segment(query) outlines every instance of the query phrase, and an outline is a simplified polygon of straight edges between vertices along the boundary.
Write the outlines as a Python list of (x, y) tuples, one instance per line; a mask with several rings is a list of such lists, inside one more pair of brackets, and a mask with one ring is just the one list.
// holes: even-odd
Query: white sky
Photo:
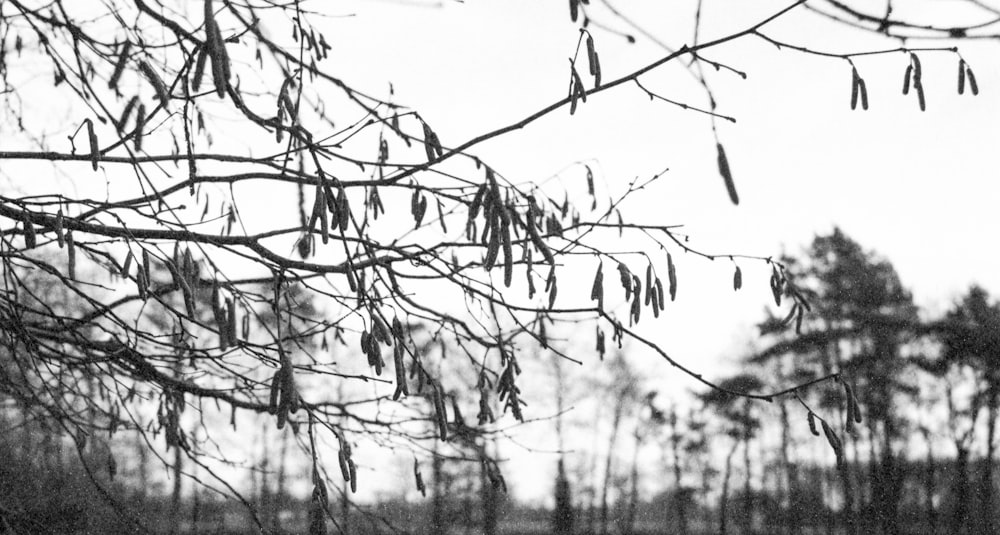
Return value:
[[(868, 87), (871, 110), (850, 111), (850, 68), (846, 62), (781, 50), (751, 37), (706, 52), (708, 57), (748, 73), (746, 80), (727, 72), (709, 74), (722, 114), (735, 116), (738, 124), (718, 123), (742, 203), (732, 207), (717, 171), (715, 148), (707, 116), (650, 100), (630, 83), (592, 97), (572, 117), (562, 109), (519, 131), (485, 143), (472, 150), (510, 180), (520, 182), (558, 178), (578, 200), (587, 193), (580, 161), (592, 164), (615, 197), (636, 177), (643, 179), (669, 167), (663, 178), (626, 205), (633, 222), (686, 225), (693, 246), (707, 252), (767, 256), (801, 252), (816, 233), (827, 233), (837, 224), (862, 245), (887, 257), (924, 310), (939, 314), (974, 281), (1000, 296), (1000, 255), (995, 244), (1000, 225), (996, 143), (1000, 142), (1000, 76), (994, 43), (962, 43), (961, 53), (976, 73), (981, 95), (956, 95), (957, 56), (945, 52), (921, 53), (929, 109), (921, 114), (914, 96), (900, 94), (907, 55), (900, 53), (854, 60)], [(389, 81), (395, 86), (395, 100), (419, 111), (448, 146), (514, 122), (564, 96), (568, 83), (568, 61), (579, 38), (564, 1), (507, 0), (500, 2), (449, 3), (438, 9), (391, 2), (311, 3), (312, 8), (340, 15), (327, 19), (325, 37), (333, 48), (325, 66), (350, 84), (371, 93), (386, 94)], [(679, 282), (678, 298), (657, 323), (646, 318), (637, 330), (657, 341), (678, 360), (711, 377), (723, 375), (753, 336), (753, 326), (771, 304), (766, 265), (741, 260), (745, 289), (732, 292), (732, 263), (686, 257), (675, 250)], [(763, 30), (773, 38), (836, 53), (892, 48), (897, 44), (841, 28), (800, 9)], [(619, 2), (619, 7), (675, 48), (691, 41), (693, 2)], [(786, 6), (786, 2), (705, 2), (701, 37), (706, 40), (738, 31)], [(643, 39), (631, 46), (622, 38), (593, 29), (606, 81), (616, 78), (665, 55)], [(523, 468), (512, 474), (520, 498), (532, 499), (550, 495), (552, 458), (504, 449)], [(686, 72), (673, 64), (642, 77), (643, 85), (669, 98), (704, 107), (704, 96)], [(659, 362), (646, 370), (664, 390), (680, 392), (696, 385)], [(952, 14), (949, 3), (915, 2), (936, 22)], [(554, 441), (526, 429), (521, 440), (540, 449), (554, 449)], [(271, 26), (271, 34), (291, 43), (291, 27)], [(536, 485), (527, 484), (522, 475), (530, 470), (547, 475)], [(588, 290), (595, 264), (574, 283)], [(573, 284), (568, 273), (559, 275), (563, 288)]]
[[(716, 169), (715, 149), (707, 117), (647, 99), (637, 87), (627, 84), (593, 97), (571, 117), (563, 109), (517, 132), (479, 145), (475, 151), (511, 180), (543, 179), (564, 171), (564, 183), (582, 197), (582, 170), (565, 166), (577, 161), (595, 161), (612, 191), (620, 192), (633, 177), (647, 177), (668, 166), (671, 171), (630, 205), (630, 217), (648, 223), (685, 224), (695, 246), (712, 253), (741, 253), (765, 256), (799, 252), (816, 235), (838, 225), (857, 241), (891, 260), (920, 305), (939, 312), (974, 281), (1000, 294), (1000, 254), (992, 245), (1000, 224), (996, 209), (1000, 191), (996, 177), (1000, 72), (994, 63), (995, 45), (965, 42), (960, 50), (976, 74), (982, 92), (978, 97), (956, 93), (957, 56), (944, 52), (921, 53), (929, 110), (920, 113), (914, 95), (900, 94), (907, 56), (901, 53), (855, 59), (870, 94), (871, 111), (850, 111), (850, 68), (846, 62), (778, 50), (759, 40), (746, 38), (706, 54), (748, 74), (747, 81), (728, 73), (710, 73), (721, 113), (738, 118), (735, 126), (720, 121), (720, 134), (732, 166), (742, 204), (732, 207)], [(331, 20), (332, 61), (343, 78), (375, 91), (392, 81), (397, 101), (416, 108), (435, 127), (444, 144), (455, 144), (523, 117), (566, 94), (568, 63), (578, 37), (563, 3), (519, 2), (472, 2), (435, 9), (376, 2), (357, 7), (354, 17)], [(678, 257), (680, 288), (675, 308), (684, 312), (668, 321), (666, 347), (679, 355), (717, 358), (740, 343), (769, 301), (765, 265), (741, 261), (746, 283), (739, 295), (731, 291), (732, 264)], [(773, 37), (832, 53), (894, 48), (897, 44), (837, 27), (803, 10), (764, 28)], [(787, 5), (781, 2), (731, 2), (704, 7), (702, 37), (708, 39), (739, 29)], [(664, 54), (641, 40), (636, 45), (594, 29), (606, 81), (618, 77)], [(668, 97), (704, 106), (704, 99), (689, 75), (673, 65), (642, 77), (644, 85)], [(675, 9), (641, 15), (642, 24), (675, 47), (690, 40), (691, 12)]]
[[(732, 207), (717, 172), (714, 142), (706, 116), (649, 100), (630, 83), (592, 98), (572, 117), (563, 109), (516, 132), (476, 147), (475, 152), (512, 181), (538, 180), (559, 174), (572, 193), (585, 194), (582, 170), (566, 166), (580, 160), (596, 164), (612, 192), (621, 192), (629, 180), (670, 168), (664, 178), (628, 204), (630, 217), (643, 223), (685, 224), (693, 245), (711, 253), (739, 253), (766, 256), (800, 252), (817, 233), (827, 233), (837, 224), (862, 245), (887, 257), (924, 310), (938, 314), (973, 282), (1000, 295), (1000, 254), (994, 244), (1000, 226), (996, 144), (999, 140), (1000, 71), (995, 64), (995, 44), (964, 42), (960, 52), (978, 76), (980, 96), (956, 95), (957, 56), (944, 52), (921, 53), (929, 109), (921, 114), (914, 95), (901, 95), (903, 72), (909, 60), (903, 52), (854, 60), (869, 89), (870, 112), (849, 110), (851, 70), (847, 62), (780, 50), (759, 40), (746, 38), (707, 52), (707, 56), (749, 74), (746, 80), (726, 72), (709, 74), (722, 114), (736, 116), (737, 125), (720, 122), (720, 134), (731, 163), (742, 204)], [(453, 3), (438, 9), (375, 2), (343, 8), (356, 16), (330, 20), (331, 61), (343, 78), (376, 92), (391, 80), (398, 101), (416, 109), (432, 124), (444, 144), (454, 144), (518, 120), (565, 95), (569, 62), (578, 38), (564, 2), (526, 1)], [(745, 288), (736, 295), (731, 289), (732, 263), (683, 257), (675, 250), (680, 289), (665, 318), (639, 326), (679, 360), (710, 376), (723, 374), (728, 360), (740, 356), (770, 300), (766, 265), (742, 261)], [(763, 29), (770, 37), (838, 54), (894, 47), (898, 44), (841, 28), (801, 10)], [(690, 41), (693, 4), (622, 2), (620, 6), (674, 48)], [(787, 5), (782, 2), (705, 2), (702, 37), (709, 40), (741, 29)], [(663, 51), (640, 39), (636, 45), (594, 29), (605, 80), (615, 79), (663, 55)], [(670, 65), (641, 78), (645, 86), (669, 98), (704, 107), (704, 98), (687, 73)], [(671, 391), (686, 390), (695, 384), (661, 365), (662, 385)], [(551, 478), (539, 485), (518, 484), (521, 497), (548, 497)], [(520, 465), (551, 472), (552, 459), (524, 458), (507, 448)], [(937, 21), (956, 13), (929, 3), (915, 2)], [(579, 284), (587, 289), (592, 272), (581, 274)], [(555, 444), (538, 438), (535, 447), (550, 448)]]

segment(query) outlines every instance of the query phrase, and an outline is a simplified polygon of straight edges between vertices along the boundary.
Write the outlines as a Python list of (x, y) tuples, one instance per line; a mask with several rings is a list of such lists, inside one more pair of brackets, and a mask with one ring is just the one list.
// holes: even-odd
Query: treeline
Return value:
[[(452, 437), (399, 468), (397, 491), (372, 503), (357, 504), (347, 484), (330, 477), (326, 509), (332, 533), (557, 533), (561, 534), (656, 533), (744, 535), (755, 533), (998, 534), (996, 430), (1000, 409), (1000, 303), (981, 288), (972, 287), (938, 318), (919, 310), (891, 264), (836, 230), (815, 239), (804, 255), (780, 259), (787, 268), (773, 298), (784, 314), (765, 317), (737, 375), (711, 379), (721, 387), (682, 400), (655, 389), (655, 382), (636, 363), (649, 355), (611, 353), (591, 381), (577, 381), (554, 358), (540, 396), (552, 391), (559, 453), (549, 474), (525, 474), (503, 464), (503, 443), (463, 432), (458, 404), (450, 412)], [(313, 477), (307, 467), (293, 461), (304, 435), (263, 425), (241, 432), (251, 446), (239, 500), (206, 483), (210, 464), (180, 456), (180, 447), (161, 457), (141, 433), (75, 434), (58, 426), (42, 412), (26, 410), (14, 395), (25, 390), (11, 387), (17, 360), (4, 361), (8, 386), (0, 415), (0, 529), (16, 533), (133, 532), (237, 533), (252, 529), (280, 533), (307, 532), (311, 499), (297, 484)], [(506, 476), (514, 487), (543, 485), (551, 498), (542, 503), (521, 504), (504, 492)], [(726, 392), (779, 392), (804, 383), (766, 403)], [(569, 402), (592, 404), (567, 413)], [(90, 391), (85, 380), (76, 385), (82, 395)], [(87, 419), (83, 409), (72, 418)]]
[[(780, 259), (788, 269), (775, 287), (774, 301), (786, 311), (781, 317), (770, 315), (759, 323), (760, 337), (743, 356), (739, 374), (713, 379), (719, 387), (684, 401), (665, 399), (629, 357), (615, 356), (604, 390), (595, 390), (604, 422), (589, 422), (605, 446), (570, 458), (574, 509), (564, 506), (561, 519), (574, 512), (576, 533), (642, 532), (746, 534), (753, 533), (968, 533), (993, 535), (998, 532), (996, 430), (1000, 404), (1000, 303), (980, 287), (972, 287), (939, 317), (931, 317), (917, 307), (890, 262), (863, 248), (838, 229), (815, 239), (804, 255)], [(640, 512), (650, 499), (650, 487), (661, 490), (658, 522), (653, 529)], [(768, 403), (726, 393), (780, 393)]]

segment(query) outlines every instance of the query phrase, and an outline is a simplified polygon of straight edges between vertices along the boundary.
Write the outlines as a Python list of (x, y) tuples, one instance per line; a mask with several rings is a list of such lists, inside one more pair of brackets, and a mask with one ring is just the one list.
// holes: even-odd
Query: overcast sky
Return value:
[[(946, 52), (921, 53), (929, 109), (920, 113), (915, 97), (900, 94), (907, 55), (899, 53), (854, 60), (871, 96), (869, 112), (849, 110), (851, 71), (846, 61), (786, 51), (750, 37), (707, 52), (707, 56), (749, 74), (746, 80), (727, 72), (709, 73), (722, 113), (737, 118), (737, 124), (720, 123), (720, 136), (730, 160), (742, 203), (732, 207), (717, 172), (714, 142), (706, 116), (650, 100), (632, 83), (595, 96), (572, 117), (563, 109), (519, 131), (481, 145), (476, 151), (512, 181), (547, 179), (558, 172), (570, 191), (580, 193), (582, 171), (566, 167), (581, 160), (596, 164), (611, 190), (620, 193), (631, 179), (671, 169), (629, 206), (631, 218), (648, 223), (685, 224), (694, 245), (712, 253), (740, 253), (766, 256), (800, 252), (817, 233), (827, 233), (837, 224), (861, 244), (891, 260), (920, 305), (940, 312), (974, 281), (1000, 294), (1000, 255), (994, 245), (1000, 224), (996, 208), (1000, 193), (996, 174), (1000, 75), (995, 63), (995, 45), (963, 42), (961, 53), (975, 71), (982, 92), (976, 97), (956, 94), (957, 56)], [(456, 143), (517, 120), (565, 95), (569, 61), (578, 38), (563, 2), (450, 3), (439, 9), (378, 2), (357, 7), (353, 17), (330, 19), (334, 61), (343, 62), (342, 76), (375, 90), (392, 81), (398, 101), (415, 108), (436, 127), (444, 144)], [(744, 339), (768, 302), (767, 266), (741, 261), (747, 282), (745, 290), (734, 295), (731, 288), (732, 263), (679, 258), (680, 291), (674, 309), (684, 311), (666, 323), (678, 327), (662, 342), (676, 354), (719, 357)], [(797, 11), (763, 29), (771, 37), (825, 51), (842, 53), (895, 47), (899, 44), (839, 27), (806, 11)], [(712, 39), (741, 29), (787, 5), (783, 2), (729, 2), (704, 6), (702, 39)], [(663, 56), (663, 50), (641, 38), (632, 46), (622, 38), (594, 29), (606, 81)], [(642, 77), (643, 84), (669, 98), (704, 107), (705, 96), (679, 66), (668, 66)], [(691, 11), (673, 8), (670, 12), (638, 11), (636, 19), (674, 48), (691, 41)], [(910, 46), (942, 46), (940, 42), (914, 43)]]
[[(572, 116), (564, 108), (524, 128), (478, 146), (473, 151), (509, 180), (562, 185), (581, 202), (587, 195), (581, 161), (596, 168), (605, 194), (619, 195), (631, 180), (670, 170), (626, 206), (629, 219), (647, 224), (684, 224), (692, 246), (706, 252), (771, 256), (801, 252), (816, 234), (829, 233), (836, 224), (863, 246), (889, 258), (921, 307), (931, 314), (940, 313), (974, 282), (1000, 297), (998, 142), (1000, 138), (1000, 80), (996, 43), (963, 42), (960, 51), (979, 79), (980, 96), (956, 94), (957, 55), (947, 52), (921, 52), (928, 108), (920, 113), (915, 96), (900, 94), (908, 56), (902, 53), (863, 57), (854, 61), (869, 90), (870, 111), (850, 111), (851, 68), (845, 60), (805, 55), (748, 37), (706, 52), (707, 57), (748, 74), (746, 80), (730, 72), (708, 72), (722, 114), (737, 118), (736, 124), (719, 121), (719, 134), (729, 156), (741, 202), (733, 207), (717, 172), (715, 142), (707, 116), (649, 99), (632, 83), (595, 95)], [(332, 14), (322, 26), (332, 49), (325, 66), (354, 87), (383, 96), (392, 82), (396, 101), (419, 111), (449, 147), (516, 121), (564, 97), (568, 83), (568, 63), (579, 38), (564, 1), (511, 0), (455, 2), (433, 7), (386, 0), (342, 3), (312, 2), (312, 7)], [(760, 262), (740, 261), (745, 288), (737, 294), (731, 289), (733, 265), (727, 259), (711, 262), (672, 251), (678, 268), (679, 296), (658, 322), (643, 321), (638, 331), (655, 339), (679, 361), (713, 378), (722, 375), (753, 339), (753, 326), (772, 305), (767, 281), (771, 269)], [(838, 54), (895, 47), (899, 44), (837, 26), (800, 8), (763, 29), (772, 38)], [(691, 42), (694, 3), (631, 1), (618, 2), (625, 13), (674, 49)], [(622, 76), (665, 55), (664, 49), (640, 37), (633, 45), (620, 36), (593, 29), (606, 81)], [(786, 6), (788, 2), (705, 2), (701, 38), (706, 41), (741, 30)], [(707, 105), (704, 93), (680, 64), (670, 64), (641, 77), (643, 85), (666, 97), (700, 107)], [(683, 391), (696, 384), (660, 363), (647, 369), (667, 391)], [(961, 15), (945, 2), (906, 2), (925, 10), (919, 14), (934, 22)], [(505, 447), (504, 454), (522, 460), (518, 466), (549, 471), (552, 457), (523, 455), (517, 447)], [(526, 429), (520, 441), (540, 449), (553, 449), (555, 443)], [(551, 485), (516, 485), (521, 498), (548, 496)], [(292, 46), (290, 25), (276, 22), (269, 31)], [(588, 290), (593, 271), (580, 271), (577, 284)], [(273, 210), (273, 200), (262, 191), (258, 203)], [(914, 43), (910, 46), (942, 46), (942, 42)]]
[[(708, 57), (748, 74), (746, 80), (729, 72), (708, 73), (722, 114), (736, 117), (736, 124), (718, 123), (742, 202), (737, 207), (730, 204), (717, 170), (714, 140), (707, 116), (650, 100), (632, 83), (592, 97), (573, 117), (563, 109), (518, 131), (476, 147), (475, 152), (513, 182), (556, 178), (583, 199), (582, 172), (573, 162), (587, 162), (598, 168), (610, 191), (620, 193), (635, 177), (646, 178), (668, 167), (665, 176), (628, 205), (629, 216), (637, 222), (685, 225), (694, 246), (710, 253), (734, 253), (767, 256), (801, 252), (816, 234), (829, 233), (836, 224), (862, 245), (890, 259), (919, 305), (933, 315), (942, 312), (973, 282), (1000, 296), (1000, 254), (996, 248), (1000, 186), (996, 176), (1000, 82), (995, 43), (963, 43), (960, 52), (975, 72), (982, 93), (976, 97), (956, 94), (958, 56), (947, 52), (921, 52), (928, 109), (921, 113), (914, 95), (900, 94), (907, 55), (898, 53), (855, 59), (855, 64), (868, 86), (870, 111), (850, 111), (851, 68), (846, 61), (781, 50), (751, 36), (707, 52)], [(440, 8), (406, 6), (395, 2), (356, 3), (328, 22), (332, 61), (341, 77), (376, 93), (392, 81), (397, 101), (419, 110), (449, 146), (515, 121), (566, 95), (569, 62), (578, 38), (565, 3), (524, 1), (448, 3)], [(663, 321), (644, 326), (675, 358), (710, 376), (722, 374), (753, 336), (753, 327), (770, 303), (767, 265), (743, 261), (744, 290), (735, 295), (731, 288), (732, 262), (683, 257), (675, 251), (681, 290)], [(801, 9), (764, 28), (770, 37), (827, 52), (844, 53), (898, 47), (896, 43), (840, 27)], [(623, 10), (673, 48), (691, 42), (693, 5), (681, 6), (674, 2), (620, 2)], [(784, 2), (705, 2), (701, 35), (704, 41), (743, 29), (788, 5)], [(615, 79), (664, 55), (664, 50), (640, 37), (636, 44), (594, 28), (605, 80)], [(705, 97), (688, 73), (672, 64), (642, 77), (642, 84), (665, 97), (704, 107)], [(912, 2), (932, 22), (965, 15), (931, 3)], [(662, 364), (662, 381), (674, 390), (696, 386)], [(589, 284), (590, 273), (583, 273), (580, 284)], [(943, 46), (913, 41), (910, 46)], [(547, 496), (547, 485), (535, 490)]]

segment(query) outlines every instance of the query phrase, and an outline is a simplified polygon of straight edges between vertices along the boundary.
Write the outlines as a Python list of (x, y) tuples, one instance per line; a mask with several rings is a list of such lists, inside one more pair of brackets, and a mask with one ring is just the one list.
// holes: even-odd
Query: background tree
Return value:
[[(892, 532), (908, 530), (905, 516), (918, 514), (932, 532), (938, 528), (938, 518), (945, 519), (951, 531), (989, 532), (989, 491), (974, 494), (972, 490), (994, 474), (990, 465), (989, 424), (979, 417), (985, 413), (989, 389), (988, 372), (995, 308), (984, 291), (974, 288), (941, 318), (922, 317), (890, 263), (835, 229), (831, 234), (817, 237), (802, 258), (786, 258), (787, 272), (813, 309), (800, 321), (796, 310), (783, 319), (771, 316), (760, 327), (770, 345), (749, 358), (752, 365), (762, 365), (764, 375), (778, 379), (775, 389), (786, 383), (801, 383), (832, 370), (842, 370), (841, 384), (821, 385), (807, 393), (795, 393), (792, 412), (781, 406), (782, 435), (780, 439), (782, 457), (790, 457), (795, 431), (795, 409), (806, 408), (812, 434), (827, 434), (826, 424), (820, 425), (820, 418), (844, 422), (845, 433), (832, 432), (840, 488), (824, 499), (827, 509), (835, 502), (843, 503), (843, 517), (828, 523), (831, 532), (843, 525), (850, 529), (851, 502), (857, 503), (857, 529)], [(801, 502), (795, 513), (818, 509), (809, 503), (808, 483), (796, 483), (803, 473), (796, 466), (794, 478), (790, 460), (784, 460), (789, 489), (797, 487)], [(917, 457), (913, 445), (921, 441), (927, 449)], [(919, 429), (924, 439), (917, 441), (913, 431)], [(984, 468), (981, 472), (971, 468), (981, 462)], [(969, 473), (981, 474), (974, 483)], [(864, 415), (851, 422), (853, 414)], [(797, 523), (808, 519), (788, 519)]]
[(752, 400), (735, 396), (726, 392), (746, 390), (755, 391), (760, 389), (763, 383), (756, 376), (749, 374), (741, 374), (725, 380), (721, 384), (726, 391), (711, 391), (701, 397), (703, 402), (722, 416), (724, 421), (723, 433), (733, 439), (733, 444), (725, 456), (725, 465), (719, 501), (719, 534), (724, 535), (728, 532), (728, 511), (733, 460), (739, 446), (743, 445), (744, 457), (745, 483), (740, 517), (741, 521), (741, 532), (751, 532), (754, 514), (753, 503), (753, 494), (751, 490), (751, 465), (749, 449), (750, 442), (760, 425), (760, 421), (753, 412)]
[[(900, 396), (915, 394), (915, 388), (902, 373), (907, 364), (900, 352), (901, 345), (910, 340), (917, 317), (910, 294), (902, 286), (891, 264), (868, 253), (837, 228), (831, 235), (816, 237), (804, 263), (795, 261), (789, 272), (815, 312), (813, 316), (803, 320), (805, 310), (793, 311), (789, 320), (796, 323), (795, 330), (754, 359), (758, 362), (777, 357), (789, 350), (806, 360), (814, 378), (839, 370), (845, 374), (842, 382), (856, 395), (865, 413), (873, 474), (871, 478), (872, 514), (866, 516), (888, 533), (898, 529), (898, 505), (901, 498), (901, 479), (896, 461), (906, 433), (899, 409)], [(834, 384), (817, 389), (819, 406), (835, 412), (837, 422), (854, 418), (843, 402), (844, 387)], [(845, 468), (843, 480), (846, 515), (852, 515), (851, 484)], [(764, 329), (781, 328), (782, 322), (775, 319)], [(838, 452), (838, 463), (845, 452)]]
[(566, 469), (566, 446), (564, 424), (566, 385), (562, 360), (555, 357), (552, 361), (552, 367), (555, 377), (556, 415), (556, 432), (559, 455), (557, 462), (557, 470), (554, 488), (554, 503), (552, 519), (552, 531), (558, 535), (571, 535), (574, 531), (575, 514), (573, 502), (572, 491)]
[(990, 302), (987, 294), (981, 287), (973, 287), (945, 317), (949, 328), (943, 329), (940, 336), (944, 351), (942, 356), (945, 362), (966, 364), (975, 370), (977, 387), (972, 397), (972, 410), (978, 413), (980, 405), (985, 404), (986, 412), (985, 451), (983, 467), (980, 471), (979, 492), (985, 512), (983, 531), (994, 535), (997, 531), (997, 523), (992, 514), (996, 510), (994, 482), (997, 420), (1000, 415), (1000, 303)]

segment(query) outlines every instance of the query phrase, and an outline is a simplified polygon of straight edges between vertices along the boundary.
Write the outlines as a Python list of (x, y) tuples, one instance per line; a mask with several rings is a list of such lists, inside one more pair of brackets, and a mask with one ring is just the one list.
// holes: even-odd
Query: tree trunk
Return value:
[(702, 505), (703, 515), (701, 519), (707, 531), (714, 521), (713, 512), (708, 505), (708, 497), (712, 487), (712, 469), (707, 461), (703, 466), (701, 473), (700, 502)]
[(273, 505), (270, 486), (270, 452), (268, 447), (269, 441), (267, 430), (267, 424), (265, 424), (261, 431), (262, 453), (261, 459), (258, 466), (259, 470), (260, 484), (259, 489), (260, 493), (259, 500), (261, 512), (261, 521), (264, 526), (272, 525)]
[(590, 495), (587, 513), (587, 528), (586, 533), (591, 534), (597, 533), (596, 532), (598, 508), (596, 502), (596, 488), (589, 487)]
[(735, 455), (740, 441), (734, 440), (733, 445), (726, 457), (724, 471), (722, 491), (720, 496), (719, 511), (719, 535), (727, 535), (727, 511), (729, 492), (729, 488), (732, 465), (732, 460)]
[[(171, 499), (170, 520), (170, 531), (177, 534), (180, 531), (181, 511), (181, 493), (182, 489), (181, 484), (182, 466), (183, 460), (180, 441), (179, 439), (173, 446), (174, 450), (173, 471), (173, 486)], [(181, 361), (177, 360), (174, 365), (173, 372), (176, 377), (181, 377)], [(178, 412), (182, 410), (183, 406), (174, 406), (173, 410)], [(180, 436), (180, 430), (176, 428), (173, 432)], [(88, 385), (92, 389), (94, 384), (89, 380)], [(179, 422), (180, 418), (179, 413), (176, 417)], [(92, 418), (93, 416), (93, 411), (89, 411)]]
[(827, 535), (833, 535), (836, 531), (836, 518), (831, 506), (835, 500), (835, 492), (836, 484), (831, 482), (833, 471), (825, 467), (821, 472), (822, 480), (821, 487), (824, 498), (825, 531)]
[(850, 480), (849, 466), (846, 460), (838, 463), (837, 470), (840, 479), (844, 502), (843, 514), (846, 525), (846, 532), (851, 535), (858, 535), (858, 530), (853, 503), (853, 491)]
[(258, 473), (254, 469), (256, 466), (251, 469), (249, 476), (251, 488), (250, 491), (250, 500), (256, 504), (256, 511), (252, 508), (247, 508), (249, 525), (256, 526), (259, 516), (261, 503), (260, 502), (260, 478)]
[(984, 467), (981, 472), (981, 479), (980, 484), (982, 500), (983, 516), (985, 523), (985, 531), (987, 535), (997, 535), (997, 524), (994, 497), (994, 488), (993, 479), (995, 450), (996, 446), (995, 435), (1000, 402), (1000, 384), (997, 388), (993, 388), (988, 398), (988, 414), (986, 444), (986, 454), (984, 460)]
[(866, 532), (871, 532), (875, 530), (876, 521), (879, 506), (880, 486), (880, 467), (879, 460), (878, 445), (876, 439), (877, 435), (877, 424), (870, 418), (866, 421), (869, 433), (868, 484), (868, 492), (867, 513), (864, 519), (864, 528)]
[(600, 532), (604, 535), (608, 535), (609, 531), (609, 512), (608, 503), (609, 491), (613, 473), (613, 462), (617, 437), (625, 404), (619, 399), (615, 406), (608, 446), (608, 450), (606, 454), (600, 504)]
[(596, 533), (597, 519), (597, 495), (598, 475), (597, 471), (598, 465), (598, 445), (599, 433), (595, 431), (598, 429), (603, 416), (602, 411), (604, 404), (599, 402), (597, 409), (594, 414), (594, 428), (593, 439), (589, 457), (590, 465), (589, 471), (590, 477), (590, 481), (587, 486), (588, 503), (587, 516), (587, 532), (591, 534)]
[(495, 489), (488, 476), (487, 469), (487, 465), (485, 461), (487, 454), (485, 446), (483, 446), (481, 452), (482, 461), (480, 471), (481, 506), (482, 512), (482, 531), (483, 535), (497, 535), (499, 497), (497, 489)]
[(883, 490), (881, 514), (882, 528), (883, 533), (890, 535), (898, 535), (900, 531), (898, 508), (902, 496), (901, 489), (902, 479), (901, 468), (897, 466), (898, 460), (891, 448), (891, 437), (897, 436), (890, 417), (884, 422), (885, 428), (883, 458), (881, 464), (882, 472), (880, 477), (882, 481)]
[(564, 461), (561, 457), (558, 461), (555, 494), (555, 506), (553, 516), (553, 532), (557, 535), (572, 535), (573, 531), (574, 515), (571, 492), (568, 480), (565, 471)]
[(783, 503), (785, 508), (784, 534), (801, 533), (800, 513), (797, 501), (799, 496), (798, 489), (798, 479), (797, 468), (791, 460), (791, 429), (787, 403), (781, 403), (780, 407), (782, 431), (781, 440), (781, 458), (785, 479), (784, 483), (786, 498)]
[(274, 533), (281, 533), (280, 516), (280, 512), (285, 508), (286, 488), (287, 451), (289, 442), (289, 432), (286, 430), (281, 430), (281, 443), (278, 460), (278, 470), (275, 493), (273, 498), (274, 506), (274, 511), (271, 526)]
[(680, 535), (688, 535), (689, 528), (687, 517), (687, 497), (682, 482), (682, 471), (680, 453), (679, 454), (681, 435), (677, 426), (677, 421), (676, 410), (672, 407), (669, 417), (671, 450), (672, 450), (674, 479), (675, 485), (675, 496), (674, 500), (678, 519), (680, 526)]
[(956, 441), (956, 447), (957, 451), (955, 465), (956, 476), (954, 486), (954, 507), (951, 520), (950, 533), (962, 533), (967, 520), (968, 510), (969, 488), (968, 466), (969, 450), (960, 441)]
[(771, 504), (772, 500), (779, 499), (782, 485), (782, 474), (780, 470), (768, 467), (769, 452), (759, 443), (756, 451), (758, 464), (760, 468), (755, 499), (759, 505), (759, 509), (755, 514), (760, 520), (758, 533), (765, 532), (769, 534), (776, 533), (781, 525), (781, 512)]
[(460, 501), (461, 506), (459, 511), (460, 519), (459, 524), (466, 530), (471, 529), (474, 525), (473, 519), (474, 505), (474, 498), (476, 491), (475, 479), (470, 474), (469, 477), (460, 478), (459, 485), (461, 485), (458, 495), (461, 496)]
[(446, 529), (445, 520), (445, 498), (443, 462), (437, 450), (437, 440), (435, 440), (435, 445), (434, 454), (432, 458), (432, 473), (433, 481), (431, 507), (431, 516), (429, 530), (429, 535), (436, 535), (444, 533)]
[(642, 442), (641, 428), (642, 422), (637, 422), (633, 437), (634, 435), (635, 444), (630, 475), (631, 486), (622, 531), (625, 535), (631, 535), (634, 530), (638, 501), (638, 481), (639, 477), (638, 460), (640, 447)]
[(556, 376), (556, 400), (557, 404), (556, 423), (557, 440), (559, 455), (555, 488), (553, 519), (553, 532), (558, 535), (573, 535), (574, 514), (571, 488), (565, 471), (565, 450), (563, 420), (564, 404), (564, 393), (565, 385), (560, 358), (554, 358), (553, 363)]
[[(201, 495), (197, 484), (192, 485), (192, 498), (191, 521), (191, 533), (199, 533), (201, 532), (198, 527), (200, 522), (200, 518), (202, 513), (201, 508)], [(195, 473), (195, 477), (197, 477), (197, 473)]]
[(749, 535), (753, 533), (753, 518), (754, 514), (752, 489), (751, 480), (752, 482), (751, 471), (752, 467), (749, 447), (752, 434), (752, 430), (750, 422), (750, 404), (748, 399), (746, 404), (745, 415), (745, 426), (743, 432), (743, 436), (744, 468), (745, 472), (744, 493), (742, 521), (742, 535)]
[(181, 447), (175, 444), (173, 447), (174, 451), (174, 457), (172, 469), (173, 475), (173, 486), (171, 498), (170, 523), (170, 529), (172, 533), (178, 533), (180, 530), (181, 495), (182, 487), (181, 483), (182, 469), (182, 463), (183, 459), (182, 454)]
[(350, 535), (352, 528), (352, 518), (350, 508), (351, 504), (350, 499), (350, 482), (344, 481), (341, 488), (340, 497), (341, 520), (340, 525), (339, 535)]
[[(843, 447), (842, 458), (838, 460), (836, 467), (837, 474), (839, 478), (844, 503), (842, 513), (843, 521), (845, 525), (845, 530), (848, 535), (858, 535), (859, 528), (854, 504), (855, 500), (855, 495), (853, 486), (851, 480), (850, 468), (851, 464), (847, 458), (847, 453), (851, 448)], [(843, 436), (845, 442), (854, 442), (854, 464), (858, 464), (857, 448), (855, 439), (845, 433)], [(842, 409), (838, 409), (838, 421), (843, 421), (846, 416)], [(888, 452), (888, 441), (887, 439), (886, 449)]]
[(143, 434), (140, 432), (136, 432), (136, 449), (138, 460), (138, 478), (139, 484), (138, 495), (144, 503), (147, 496), (147, 490), (149, 487), (149, 457), (148, 450), (144, 442)]
[(930, 535), (937, 535), (937, 511), (934, 503), (936, 463), (930, 438), (930, 430), (924, 427), (923, 431), (924, 437), (927, 444), (927, 451), (925, 477), (925, 486), (926, 498), (925, 507), (927, 511), (927, 518)]

